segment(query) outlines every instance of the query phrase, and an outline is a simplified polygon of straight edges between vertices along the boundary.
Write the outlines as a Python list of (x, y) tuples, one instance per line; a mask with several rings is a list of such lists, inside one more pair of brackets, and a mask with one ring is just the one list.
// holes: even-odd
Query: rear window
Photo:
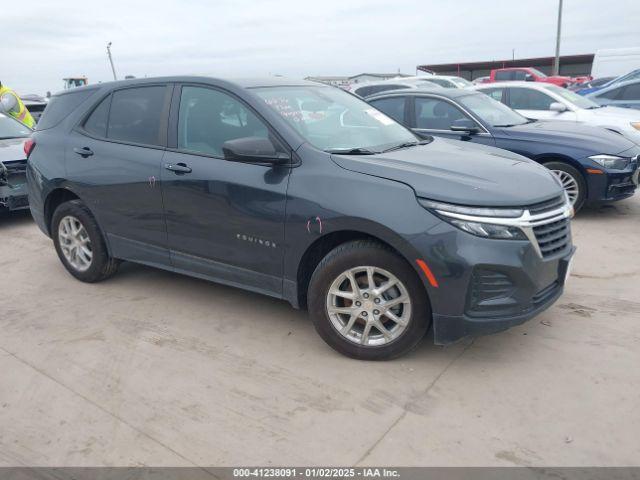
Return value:
[(500, 71), (495, 72), (495, 79), (496, 81), (500, 81), (511, 80), (512, 78), (512, 71), (504, 70)]
[(54, 127), (70, 114), (84, 101), (97, 92), (97, 89), (80, 89), (76, 91), (53, 96), (48, 103), (36, 127), (36, 130), (44, 130)]

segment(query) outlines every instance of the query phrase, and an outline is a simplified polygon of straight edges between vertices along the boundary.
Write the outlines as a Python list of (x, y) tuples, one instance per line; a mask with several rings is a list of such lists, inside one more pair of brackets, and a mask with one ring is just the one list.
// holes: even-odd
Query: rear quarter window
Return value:
[(81, 89), (68, 93), (59, 94), (52, 97), (44, 110), (40, 119), (36, 126), (36, 130), (43, 130), (51, 128), (55, 126), (74, 111), (79, 105), (98, 91), (97, 89)]

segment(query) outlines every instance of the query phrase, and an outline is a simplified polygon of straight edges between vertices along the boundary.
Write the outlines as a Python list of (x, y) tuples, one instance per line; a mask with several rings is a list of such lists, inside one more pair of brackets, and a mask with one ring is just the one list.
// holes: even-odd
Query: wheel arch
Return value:
[(79, 196), (68, 188), (66, 187), (57, 187), (47, 194), (44, 204), (44, 215), (45, 225), (48, 233), (51, 237), (52, 232), (51, 229), (51, 223), (53, 216), (53, 214), (58, 206), (65, 202), (73, 200), (81, 200)]
[(581, 174), (586, 190), (585, 195), (585, 199), (589, 194), (589, 185), (588, 178), (586, 174), (585, 169), (579, 162), (572, 158), (564, 155), (558, 154), (544, 154), (536, 157), (535, 160), (539, 163), (543, 165), (552, 162), (558, 162), (565, 163), (570, 166), (574, 168)]
[(329, 232), (314, 240), (306, 249), (300, 258), (297, 269), (296, 280), (296, 296), (297, 306), (304, 309), (307, 307), (307, 293), (311, 278), (317, 266), (328, 253), (339, 245), (356, 240), (370, 240), (385, 246), (405, 260), (411, 267), (423, 286), (425, 294), (429, 298), (426, 286), (419, 273), (417, 266), (413, 261), (417, 256), (408, 251), (409, 247), (404, 247), (392, 238), (384, 238), (380, 235), (375, 235), (361, 230), (346, 229)]

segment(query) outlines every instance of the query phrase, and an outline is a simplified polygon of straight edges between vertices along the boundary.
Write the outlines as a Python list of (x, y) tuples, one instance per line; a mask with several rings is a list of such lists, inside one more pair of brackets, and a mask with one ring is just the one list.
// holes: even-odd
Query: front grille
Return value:
[(564, 251), (568, 249), (571, 243), (570, 232), (570, 220), (564, 217), (563, 219), (533, 227), (533, 231), (542, 257), (546, 259)]

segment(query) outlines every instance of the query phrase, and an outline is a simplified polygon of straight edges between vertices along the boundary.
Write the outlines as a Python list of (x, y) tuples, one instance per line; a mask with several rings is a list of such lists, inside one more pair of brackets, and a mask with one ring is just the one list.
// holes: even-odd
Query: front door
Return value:
[(161, 162), (164, 152), (164, 137), (166, 133), (166, 118), (171, 90), (165, 84), (117, 90), (99, 102), (84, 122), (70, 134), (66, 155), (67, 171), (76, 191), (96, 217), (101, 228), (105, 232), (113, 257), (154, 265), (167, 266), (169, 262), (160, 183)]
[(577, 121), (577, 115), (572, 111), (568, 109), (562, 112), (558, 112), (550, 109), (551, 103), (562, 103), (551, 96), (541, 91), (528, 88), (509, 88), (507, 91), (507, 105), (522, 115), (527, 118), (543, 120)]
[(244, 137), (264, 137), (278, 143), (264, 122), (242, 101), (225, 91), (203, 86), (183, 85), (174, 95), (170, 137), (175, 144), (165, 154), (161, 176), (168, 235), (168, 243), (174, 268), (226, 283), (243, 286), (263, 293), (280, 296), (282, 292), (282, 277), (284, 246), (284, 219), (287, 187), (290, 167), (261, 165), (224, 160), (222, 145), (226, 141)]

